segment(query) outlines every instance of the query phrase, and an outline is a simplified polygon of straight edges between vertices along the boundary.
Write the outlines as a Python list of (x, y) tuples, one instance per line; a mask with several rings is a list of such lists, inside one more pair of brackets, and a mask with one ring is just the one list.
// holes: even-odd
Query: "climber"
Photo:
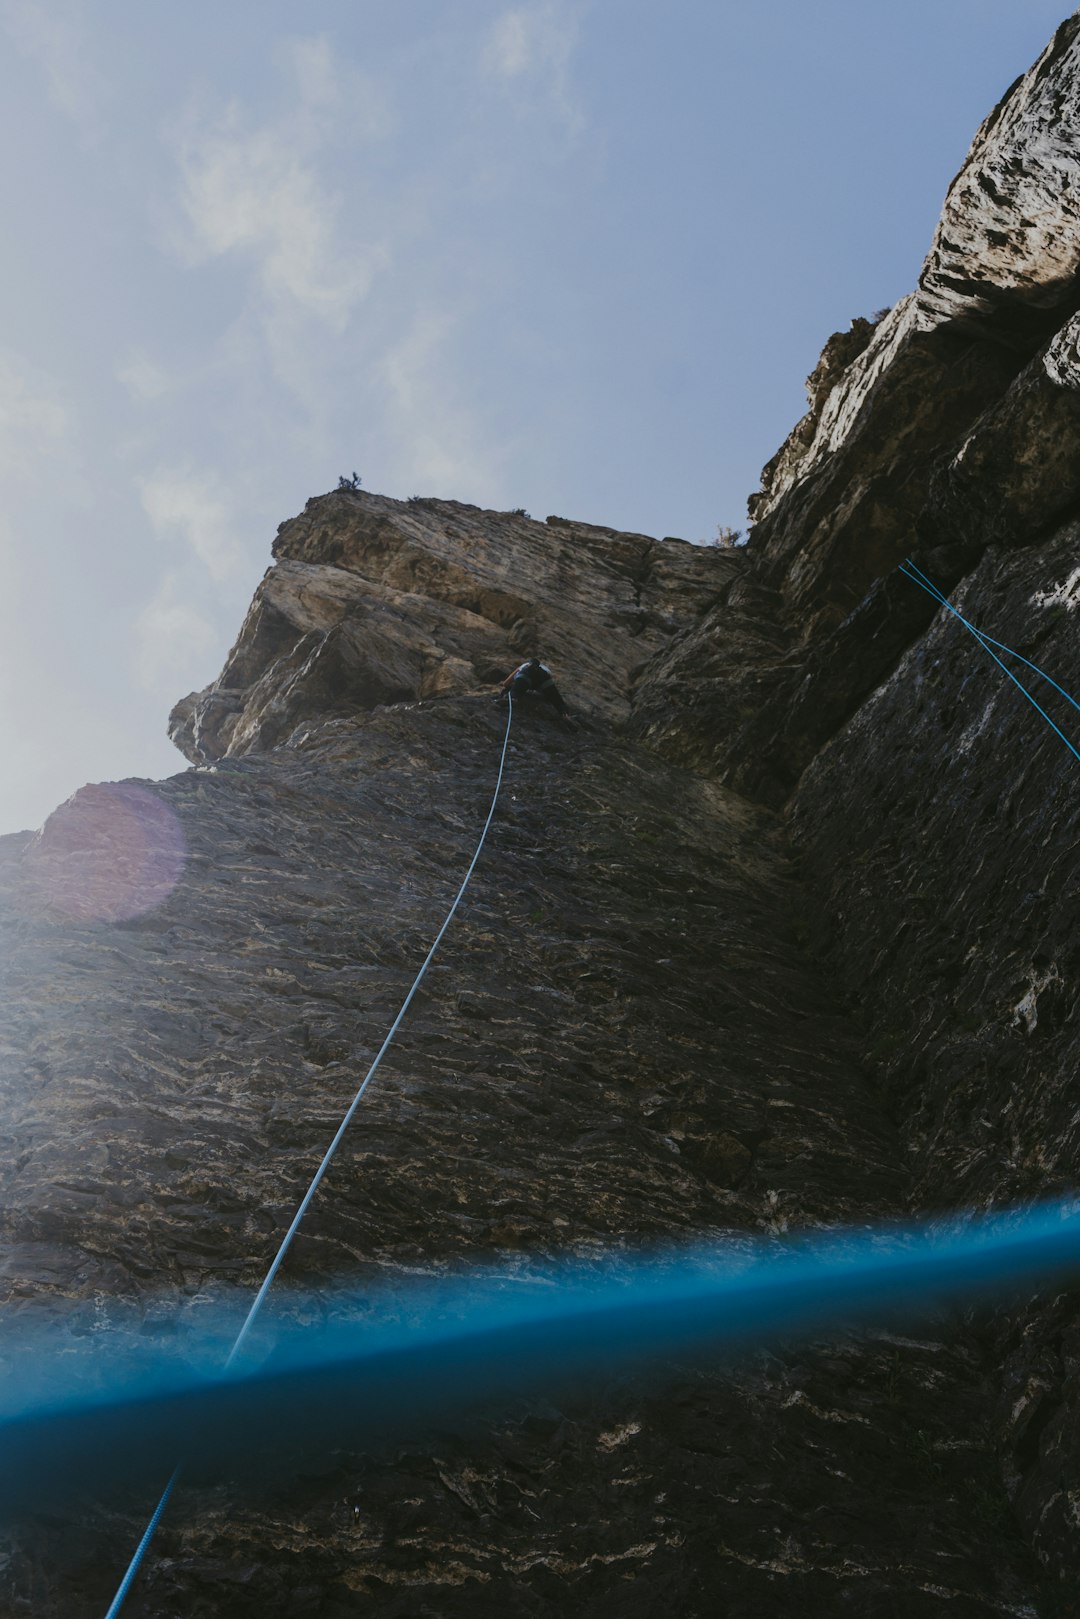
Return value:
[(501, 701), (504, 694), (509, 693), (514, 699), (537, 698), (551, 706), (561, 718), (569, 722), (568, 710), (548, 666), (535, 657), (519, 665), (504, 681), (500, 687), (497, 701)]

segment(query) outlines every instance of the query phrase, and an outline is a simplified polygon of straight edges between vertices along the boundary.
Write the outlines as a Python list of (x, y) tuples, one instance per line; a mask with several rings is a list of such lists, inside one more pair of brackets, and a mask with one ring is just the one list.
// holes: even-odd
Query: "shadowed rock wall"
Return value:
[(808, 385), (811, 409), (764, 471), (762, 489), (751, 501), (753, 578), (770, 595), (756, 652), (738, 674), (738, 694), (754, 694), (732, 721), (713, 700), (699, 707), (678, 701), (689, 674), (697, 665), (722, 688), (729, 676), (721, 622), (715, 615), (653, 666), (641, 692), (640, 733), (716, 771), (728, 782), (779, 806), (816, 752), (890, 672), (904, 649), (933, 617), (933, 604), (891, 578), (894, 565), (915, 548), (945, 588), (974, 565), (986, 543), (1030, 539), (1077, 500), (1075, 314), (1080, 299), (1074, 219), (1080, 170), (1080, 17), (1071, 16), (1028, 74), (1019, 78), (984, 124), (951, 190), (916, 290), (874, 325), (862, 319), (830, 341)]
[[(576, 731), (524, 706), (512, 737), (505, 795), (472, 890), (287, 1264), (275, 1308), (301, 1312), (299, 1286), (406, 1289), (409, 1277), (696, 1234), (761, 1234), (1034, 1199), (1076, 1183), (1075, 773), (1080, 766), (960, 629), (893, 569), (910, 552), (979, 624), (1078, 685), (1076, 203), (1080, 19), (1072, 17), (986, 123), (952, 189), (917, 290), (886, 316), (831, 339), (810, 383), (811, 411), (766, 470), (750, 547), (736, 554), (460, 505), (335, 492), (288, 523), (222, 676), (175, 708), (171, 732), (194, 766), (166, 784), (83, 790), (34, 836), (0, 844), (3, 1280), (8, 1321), (43, 1318), (71, 1336), (135, 1318), (197, 1322), (206, 1302), (254, 1287), (454, 893), (487, 808), (504, 723), (486, 691), (522, 655), (549, 655), (579, 719)], [(620, 1375), (552, 1405), (486, 1411), (396, 1446), (340, 1451), (302, 1476), (197, 1478), (180, 1493), (129, 1608), (133, 1615), (656, 1615), (1050, 1615), (1076, 1602), (1078, 1315), (1066, 1292), (919, 1331), (847, 1334), (648, 1380)], [(0, 1553), (0, 1613), (54, 1616), (102, 1612), (152, 1503), (117, 1493), (14, 1526)]]
[[(813, 950), (863, 1035), (863, 1052), (882, 1082), (913, 1171), (912, 1206), (921, 1211), (995, 1207), (1073, 1193), (1078, 1177), (1076, 878), (1078, 761), (966, 632), (891, 566), (910, 553), (973, 621), (1080, 695), (1077, 564), (1080, 446), (1075, 199), (1080, 111), (1080, 19), (1072, 16), (983, 127), (950, 195), (917, 291), (871, 332), (857, 326), (847, 351), (831, 344), (812, 383), (813, 414), (767, 471), (747, 571), (772, 593), (783, 657), (757, 664), (761, 707), (717, 744), (682, 712), (648, 726), (661, 747), (699, 760), (770, 803), (783, 799), (816, 896)], [(999, 1388), (994, 1422), (1009, 1494), (1022, 1529), (1069, 1613), (1078, 1595), (1078, 1299), (1067, 1291), (980, 1324)], [(693, 669), (693, 645), (711, 639), (703, 623), (654, 665), (656, 714), (664, 688)], [(1078, 747), (1077, 711), (1036, 676), (1007, 659)]]
[[(573, 732), (525, 706), (511, 741), (505, 798), (471, 893), (286, 1265), (278, 1309), (299, 1284), (402, 1285), (410, 1275), (701, 1233), (765, 1232), (889, 1217), (902, 1207), (908, 1176), (895, 1132), (873, 1093), (847, 1026), (804, 948), (806, 909), (774, 814), (649, 753), (598, 718)], [(481, 823), (498, 757), (503, 713), (473, 693), (297, 723), (284, 747), (248, 750), (159, 785), (156, 796), (183, 825), (189, 859), (176, 891), (148, 914), (102, 922), (84, 903), (96, 849), (114, 859), (100, 790), (86, 789), (4, 862), (6, 1112), (3, 1280), (15, 1321), (42, 1314), (72, 1334), (138, 1314), (187, 1322), (230, 1287), (253, 1288), (441, 918)], [(248, 1614), (440, 1613), (700, 1613), (834, 1613), (837, 1602), (932, 1615), (943, 1591), (971, 1616), (1011, 1613), (1031, 1582), (1022, 1545), (994, 1549), (1005, 1506), (981, 1414), (989, 1397), (973, 1352), (932, 1332), (914, 1339), (885, 1333), (744, 1357), (712, 1375), (675, 1370), (658, 1384), (614, 1376), (561, 1408), (503, 1412), (404, 1449), (328, 1458), (319, 1476), (238, 1487), (225, 1478), (189, 1482), (167, 1518), (131, 1611)], [(9, 1611), (56, 1615), (103, 1610), (148, 1503), (116, 1495), (56, 1526), (20, 1525), (0, 1576)], [(696, 572), (685, 623), (745, 559), (676, 550)], [(594, 688), (582, 674), (580, 704), (603, 715), (615, 669), (635, 655), (608, 639)], [(309, 507), (331, 537), (363, 504), (334, 495)], [(529, 566), (562, 568), (562, 535), (540, 528)], [(600, 599), (629, 544), (615, 537), (595, 580), (577, 588)], [(461, 573), (467, 573), (469, 518), (454, 511)], [(265, 670), (252, 658), (249, 690), (272, 703)], [(969, 1481), (983, 1507), (974, 1521), (963, 1500)], [(926, 1491), (935, 1480), (934, 1529), (927, 1531)], [(497, 523), (478, 513), (484, 543)]]

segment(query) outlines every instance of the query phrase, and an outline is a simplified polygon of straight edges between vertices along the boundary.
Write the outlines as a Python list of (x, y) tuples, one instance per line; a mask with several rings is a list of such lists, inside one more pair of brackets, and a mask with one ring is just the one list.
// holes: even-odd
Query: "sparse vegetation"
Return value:
[(531, 517), (526, 509), (522, 507), (517, 508), (512, 508), (511, 515), (519, 516), (527, 518)]
[(338, 481), (338, 489), (356, 491), (360, 489), (361, 485), (361, 479), (357, 472), (354, 470), (349, 478), (344, 475), (340, 475)]
[(704, 543), (712, 546), (729, 549), (738, 548), (746, 544), (749, 536), (741, 530), (719, 523), (714, 537)]

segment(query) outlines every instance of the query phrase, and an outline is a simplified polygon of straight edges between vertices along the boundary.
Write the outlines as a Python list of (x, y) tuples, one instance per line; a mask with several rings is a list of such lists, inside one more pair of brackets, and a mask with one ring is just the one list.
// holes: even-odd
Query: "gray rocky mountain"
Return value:
[[(969, 618), (1080, 693), (1080, 237), (1080, 16), (1073, 16), (984, 124), (950, 194), (916, 291), (882, 319), (831, 338), (809, 383), (810, 411), (764, 472), (750, 545), (737, 552), (429, 500), (403, 503), (347, 489), (318, 498), (280, 529), (269, 569), (219, 680), (176, 705), (171, 732), (193, 767), (167, 782), (84, 788), (32, 837), (0, 840), (3, 1284), (8, 1322), (40, 1320), (75, 1335), (139, 1317), (196, 1319), (205, 1302), (255, 1285), (452, 897), (486, 812), (504, 727), (490, 685), (534, 648), (549, 656), (579, 719), (576, 731), (525, 705), (512, 732), (504, 797), (468, 899), (285, 1266), (280, 1309), (332, 1285), (405, 1290), (408, 1279), (698, 1235), (765, 1234), (1026, 1204), (1074, 1190), (1079, 1146), (1078, 763), (956, 622), (896, 569), (910, 553)], [(1062, 1617), (1080, 1611), (1080, 1298), (1066, 1290), (898, 1330), (844, 1331), (638, 1379), (623, 1372), (558, 1404), (526, 1401), (255, 1481), (200, 1475), (179, 1492), (127, 1609), (133, 1616), (557, 1615)], [(103, 1613), (153, 1501), (130, 1491), (22, 1516), (0, 1545), (0, 1613), (47, 1619)]]

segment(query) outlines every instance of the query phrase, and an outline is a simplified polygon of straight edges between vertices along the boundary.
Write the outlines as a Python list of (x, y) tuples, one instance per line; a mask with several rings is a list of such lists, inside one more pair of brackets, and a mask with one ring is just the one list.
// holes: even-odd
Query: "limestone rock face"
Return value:
[(285, 742), (301, 721), (333, 713), (361, 712), (382, 704), (490, 689), (525, 656), (542, 655), (583, 708), (613, 721), (627, 716), (635, 671), (718, 597), (738, 563), (730, 554), (549, 517), (546, 525), (516, 514), (497, 514), (442, 501), (400, 502), (358, 491), (341, 491), (311, 502), (301, 516), (282, 526), (274, 546), (277, 565), (267, 573), (219, 681), (178, 704), (169, 727), (173, 740), (196, 763)]
[[(947, 365), (961, 350), (919, 340), (959, 322), (969, 346), (984, 337), (1029, 353), (1055, 329), (1074, 297), (1080, 261), (1080, 152), (1075, 135), (1080, 119), (1080, 17), (1064, 21), (1039, 61), (1013, 85), (981, 127), (963, 167), (951, 185), (916, 289), (873, 327), (863, 319), (854, 320), (850, 332), (833, 336), (807, 385), (812, 409), (765, 471), (763, 490), (750, 501), (751, 516), (760, 522), (789, 489), (864, 430), (866, 415), (882, 409), (876, 395), (883, 381), (891, 393), (897, 369), (922, 371), (924, 385), (931, 382), (930, 354)], [(916, 394), (909, 397), (913, 428), (921, 415)], [(953, 409), (960, 403), (956, 389), (942, 378)]]
[(822, 744), (874, 689), (934, 610), (891, 575), (902, 556), (918, 549), (946, 586), (968, 571), (989, 539), (1020, 544), (1070, 508), (1080, 445), (1072, 406), (1078, 254), (1075, 220), (1080, 176), (1080, 17), (1072, 16), (985, 122), (949, 195), (916, 289), (873, 325), (863, 319), (830, 340), (808, 384), (811, 410), (765, 468), (761, 490), (751, 500), (753, 582), (773, 593), (751, 669), (741, 663), (738, 686), (757, 695), (741, 723), (717, 725), (714, 704), (692, 714), (671, 701), (684, 668), (724, 659), (709, 624), (700, 623), (695, 654), (685, 641), (649, 669), (653, 695), (642, 694), (643, 734), (719, 771), (727, 781), (780, 804)]
[[(671, 755), (693, 759), (757, 798), (785, 806), (812, 890), (820, 897), (813, 946), (865, 1037), (907, 1145), (916, 1208), (994, 1207), (1072, 1193), (1077, 1181), (1075, 1022), (1080, 980), (1072, 939), (1077, 847), (1074, 754), (964, 629), (892, 567), (908, 552), (973, 621), (1080, 698), (1076, 611), (1080, 428), (1076, 407), (1076, 168), (1080, 137), (1080, 19), (1073, 17), (984, 125), (955, 183), (917, 290), (856, 344), (854, 358), (768, 470), (748, 557), (747, 591), (767, 587), (772, 605), (755, 669), (739, 677), (759, 698), (736, 726), (717, 725), (715, 706), (667, 701), (699, 669), (723, 683), (723, 642), (714, 613), (656, 661), (641, 689), (644, 734)], [(984, 1324), (986, 1350), (1000, 1377), (996, 1419), (1010, 1498), (1023, 1532), (1054, 1583), (1074, 1601), (1080, 1550), (1073, 1512), (1080, 1399), (1073, 1362), (1078, 1320), (1075, 1298), (1061, 1293)], [(1061, 694), (1007, 652), (1004, 660), (1078, 748), (1077, 712)]]
[(1015, 83), (980, 128), (967, 159), (950, 188), (920, 281), (916, 304), (927, 321), (947, 321), (1013, 306), (1058, 309), (1073, 296), (1080, 260), (1078, 184), (1080, 180), (1080, 153), (1075, 136), (1080, 115), (1080, 20), (1074, 15), (1062, 23), (1054, 38), (1032, 69)]
[[(1077, 945), (1078, 761), (955, 619), (944, 613), (910, 649), (890, 677), (808, 769), (797, 794), (797, 822), (810, 870), (829, 897), (817, 951), (836, 966), (848, 1005), (874, 1032), (879, 1068), (905, 1126), (918, 1206), (987, 1208), (1074, 1194), (1080, 1162), (1075, 1078), (1080, 1057), (1076, 1020), (1080, 967)], [(999, 1414), (1007, 1477), (1019, 1519), (1041, 1558), (1065, 1580), (1076, 1567), (1077, 1531), (1071, 1507), (1078, 1481), (1075, 1439), (1080, 1407), (1071, 1356), (1080, 1325), (1075, 1296), (1035, 1300), (1030, 1313), (998, 1321), (993, 1331), (1003, 1370)], [(989, 552), (954, 597), (963, 615), (1053, 673), (1059, 684), (1080, 695), (1076, 522), (1067, 523), (1045, 544)], [(1079, 747), (1077, 715), (1060, 695), (1032, 676), (1030, 688)]]
[[(448, 907), (486, 814), (506, 721), (490, 689), (524, 655), (549, 658), (578, 723), (519, 704), (499, 810), (472, 888), (278, 1280), (274, 1309), (306, 1321), (333, 1287), (405, 1301), (417, 1275), (526, 1274), (538, 1263), (708, 1234), (736, 1239), (1072, 1197), (1080, 1174), (1078, 1110), (1077, 711), (1031, 664), (1080, 699), (1080, 382), (1076, 221), (1080, 18), (1074, 16), (986, 122), (948, 200), (917, 289), (887, 314), (830, 340), (810, 383), (810, 411), (767, 467), (749, 547), (730, 553), (552, 518), (337, 491), (281, 527), (270, 568), (219, 680), (176, 706), (171, 729), (193, 767), (170, 781), (84, 788), (31, 838), (0, 839), (0, 1215), (5, 1322), (45, 1321), (64, 1342), (134, 1323), (184, 1333), (214, 1301), (247, 1301)], [(773, 1344), (718, 1365), (672, 1367), (446, 1422), (395, 1444), (347, 1442), (301, 1471), (191, 1478), (168, 1513), (130, 1611), (209, 1616), (634, 1615), (1061, 1619), (1076, 1608), (1080, 1307), (1062, 1290), (892, 1329)], [(128, 1489), (25, 1515), (0, 1546), (0, 1616), (103, 1612), (153, 1502)], [(907, 553), (986, 631), (1064, 736), (1048, 725), (962, 625), (895, 568)]]
[[(14, 1320), (43, 1319), (69, 1335), (131, 1320), (196, 1319), (207, 1301), (253, 1289), (444, 913), (481, 824), (499, 753), (505, 712), (471, 691), (376, 703), (342, 678), (319, 715), (295, 645), (355, 611), (359, 668), (414, 658), (418, 632), (473, 663), (497, 637), (485, 545), (515, 557), (516, 520), (450, 510), (403, 563), (396, 503), (329, 496), (283, 532), (288, 555), (267, 578), (223, 682), (242, 721), (211, 744), (226, 755), (163, 784), (86, 788), (0, 865), (6, 972), (0, 1022), (6, 1065), (2, 1282)], [(524, 1263), (710, 1232), (760, 1235), (897, 1217), (910, 1179), (899, 1137), (870, 1084), (859, 1042), (807, 952), (806, 890), (791, 871), (785, 828), (773, 813), (646, 749), (616, 719), (633, 706), (639, 643), (668, 650), (705, 615), (750, 623), (745, 557), (655, 542), (633, 617), (624, 612), (628, 561), (646, 550), (641, 539), (552, 524), (528, 532), (530, 573), (580, 725), (519, 706), (502, 807), (470, 896), (290, 1256), (275, 1309), (304, 1317), (310, 1288), (406, 1287), (409, 1275)], [(192, 1479), (166, 1521), (140, 1588), (147, 1611), (242, 1615), (473, 1613), (713, 1613), (719, 1600), (761, 1615), (833, 1614), (837, 1602), (930, 1614), (942, 1589), (973, 1615), (1003, 1615), (1024, 1599), (1033, 1579), (1022, 1543), (997, 1548), (993, 1523), (1007, 1509), (981, 1416), (995, 1398), (971, 1346), (926, 1325), (918, 1337), (886, 1333), (783, 1346), (704, 1372), (612, 1381), (559, 1407), (505, 1411), (391, 1451), (337, 1452), (315, 1479)], [(103, 1607), (142, 1527), (130, 1493), (62, 1521), (20, 1524), (0, 1574), (0, 1597), (47, 1617)], [(213, 695), (189, 705), (193, 739), (216, 725)], [(393, 529), (375, 585), (369, 516)], [(927, 1456), (942, 1484), (925, 1540)], [(396, 592), (426, 568), (440, 594)], [(969, 1487), (991, 1507), (979, 1518), (962, 1505)], [(581, 542), (571, 577), (567, 534)]]

